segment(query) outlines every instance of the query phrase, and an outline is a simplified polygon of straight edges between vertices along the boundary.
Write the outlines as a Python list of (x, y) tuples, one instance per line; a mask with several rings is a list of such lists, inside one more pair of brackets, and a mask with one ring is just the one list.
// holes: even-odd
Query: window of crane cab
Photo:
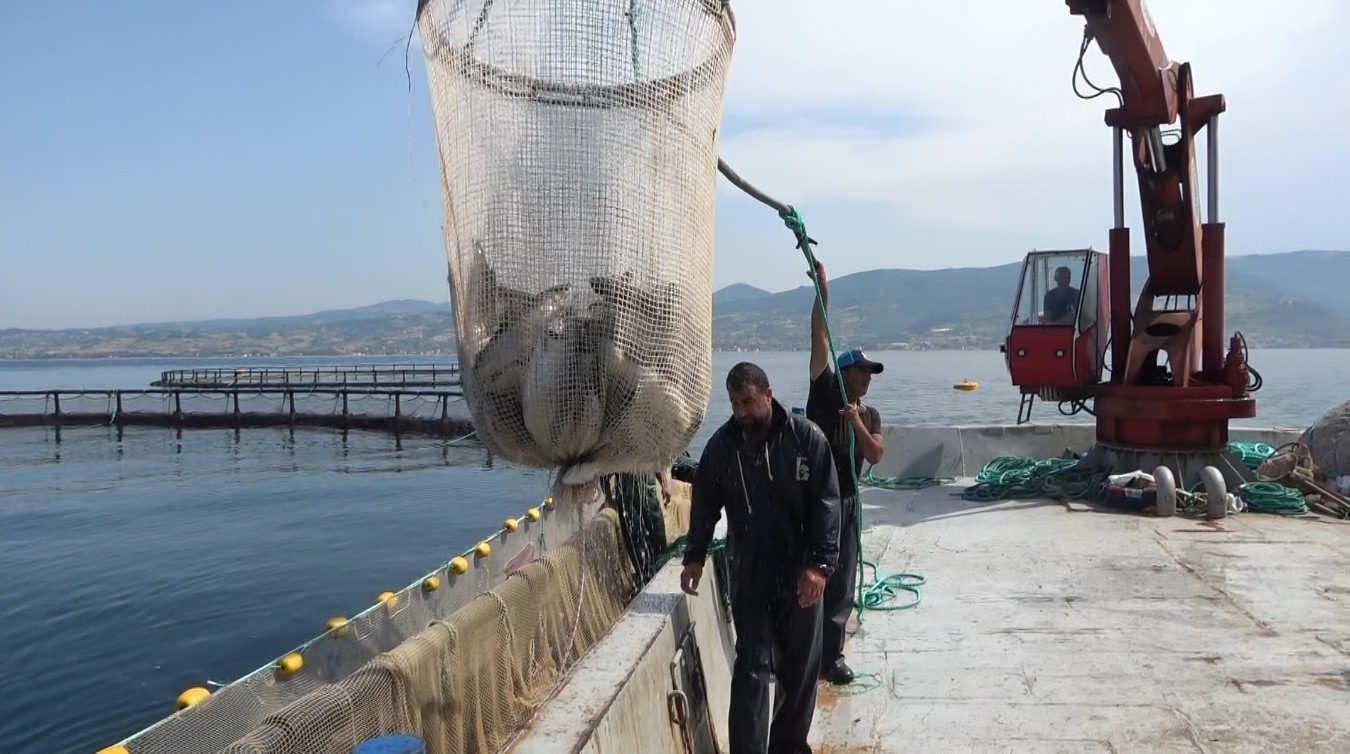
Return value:
[(1018, 325), (1071, 326), (1076, 324), (1082, 332), (1096, 323), (1098, 293), (1094, 273), (1091, 269), (1092, 255), (1084, 252), (1034, 252), (1025, 260), (1014, 323)]

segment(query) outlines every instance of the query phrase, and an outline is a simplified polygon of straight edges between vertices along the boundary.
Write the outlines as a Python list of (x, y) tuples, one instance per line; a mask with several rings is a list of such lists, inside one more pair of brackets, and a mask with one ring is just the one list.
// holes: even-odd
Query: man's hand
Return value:
[(701, 580), (704, 567), (702, 563), (689, 563), (684, 566), (681, 575), (681, 587), (682, 591), (689, 595), (698, 596), (697, 589)]
[(799, 605), (804, 608), (815, 604), (822, 596), (827, 580), (823, 571), (816, 566), (808, 565), (803, 568), (799, 581), (798, 589)]
[(671, 478), (668, 471), (659, 472), (657, 476), (660, 490), (660, 494), (662, 501), (665, 506), (669, 506), (672, 500), (671, 485)]
[(822, 262), (818, 260), (815, 260), (814, 275), (808, 270), (808, 277), (813, 277), (823, 286), (825, 285), (827, 280), (824, 266)]
[(840, 410), (840, 414), (848, 421), (852, 423), (854, 426), (862, 431), (866, 432), (867, 430), (863, 422), (859, 406), (856, 404), (848, 403)]

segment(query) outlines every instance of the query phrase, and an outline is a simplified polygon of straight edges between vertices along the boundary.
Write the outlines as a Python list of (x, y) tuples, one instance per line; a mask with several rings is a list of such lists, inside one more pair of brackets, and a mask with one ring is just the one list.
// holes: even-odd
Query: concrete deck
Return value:
[[(860, 676), (852, 687), (821, 686), (811, 742), (818, 754), (866, 752), (1350, 752), (1350, 523), (1321, 517), (1287, 518), (1246, 512), (1213, 523), (1181, 517), (1164, 519), (1050, 501), (975, 503), (959, 497), (978, 469), (997, 455), (1045, 457), (1092, 446), (1092, 425), (885, 428), (887, 455), (877, 472), (884, 476), (954, 476), (957, 483), (910, 493), (865, 489), (863, 555), (885, 575), (912, 571), (926, 576), (922, 603), (911, 611), (868, 611), (845, 652)], [(659, 753), (688, 751), (681, 736), (690, 731), (694, 751), (710, 751), (710, 739), (671, 721), (672, 668), (679, 637), (691, 632), (700, 650), (712, 737), (724, 753), (734, 637), (713, 587), (689, 598), (678, 590), (679, 562), (665, 567), (543, 709), (512, 752)], [(1297, 437), (1297, 430), (1233, 429), (1232, 439), (1280, 445)]]
[[(1048, 751), (1161, 752), (1350, 751), (1350, 523), (1310, 516), (1299, 520), (1249, 513), (1216, 522), (1152, 518), (1048, 502), (972, 503), (959, 498), (960, 484), (914, 492), (865, 491), (864, 557), (879, 564), (882, 574), (909, 571), (927, 576), (922, 605), (902, 612), (868, 612), (845, 653), (862, 677), (846, 694), (822, 684), (812, 741), (818, 752)], [(726, 726), (724, 709), (713, 712), (718, 727)]]

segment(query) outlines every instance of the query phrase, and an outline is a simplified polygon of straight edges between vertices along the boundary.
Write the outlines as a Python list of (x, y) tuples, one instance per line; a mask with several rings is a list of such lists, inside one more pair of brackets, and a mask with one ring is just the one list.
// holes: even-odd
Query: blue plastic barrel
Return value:
[(798, 416), (805, 416), (806, 412), (804, 407), (793, 407), (791, 411), (792, 414)]
[(425, 742), (418, 736), (407, 734), (392, 734), (368, 739), (360, 744), (353, 750), (352, 754), (426, 754), (427, 750)]

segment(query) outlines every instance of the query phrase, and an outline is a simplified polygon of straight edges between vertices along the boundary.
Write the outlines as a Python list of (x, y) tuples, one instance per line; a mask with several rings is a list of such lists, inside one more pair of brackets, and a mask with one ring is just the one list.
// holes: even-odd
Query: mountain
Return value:
[[(1021, 261), (989, 268), (958, 268), (928, 271), (879, 270), (850, 274), (831, 281), (830, 322), (836, 345), (847, 343), (869, 347), (990, 348), (1001, 342), (1009, 326), (1021, 268)], [(1350, 347), (1350, 298), (1340, 291), (1350, 271), (1350, 252), (1297, 252), (1227, 258), (1225, 330), (1242, 332), (1250, 345), (1273, 347)], [(756, 300), (731, 302), (714, 308), (714, 344), (716, 348), (803, 349), (809, 341), (809, 314), (815, 291), (809, 285)], [(1131, 306), (1136, 301), (1147, 275), (1147, 262), (1142, 256), (1131, 259)]]
[(714, 307), (739, 301), (759, 300), (774, 295), (770, 292), (744, 283), (735, 283), (718, 290), (713, 294), (712, 301)]
[[(58, 330), (0, 330), (0, 358), (136, 356), (311, 356), (377, 354), (455, 353), (452, 318), (448, 298), (441, 302), (403, 300), (303, 315)], [(995, 348), (1008, 329), (1021, 268), (1021, 261), (989, 268), (955, 268), (930, 271), (887, 269), (848, 274), (831, 281), (831, 326), (837, 346), (941, 348)], [(1350, 298), (1343, 289), (1350, 276), (1350, 251), (1299, 251), (1227, 258), (1226, 331), (1240, 330), (1254, 347), (1350, 347)], [(737, 283), (714, 293), (714, 346), (719, 349), (795, 350), (808, 348), (809, 314), (815, 291), (809, 285), (777, 293)], [(1134, 257), (1131, 267), (1132, 304), (1146, 276), (1146, 260)]]
[(1268, 281), (1277, 290), (1297, 300), (1316, 302), (1340, 311), (1350, 313), (1350, 263), (1350, 253), (1343, 251), (1304, 250), (1280, 254), (1245, 255), (1227, 258), (1226, 268), (1229, 274), (1247, 282), (1260, 284)]

